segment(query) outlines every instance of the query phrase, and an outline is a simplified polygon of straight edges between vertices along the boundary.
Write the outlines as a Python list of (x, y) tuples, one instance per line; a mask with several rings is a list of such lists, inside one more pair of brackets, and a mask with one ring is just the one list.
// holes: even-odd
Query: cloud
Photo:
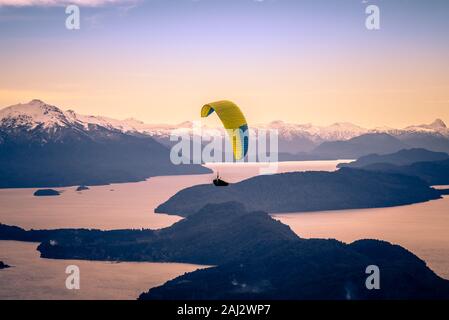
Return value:
[(49, 7), (54, 6), (58, 6), (75, 5), (89, 7), (93, 7), (106, 5), (119, 4), (133, 3), (138, 2), (135, 0), (0, 0), (0, 6), (13, 6), (17, 7), (34, 6), (45, 6)]

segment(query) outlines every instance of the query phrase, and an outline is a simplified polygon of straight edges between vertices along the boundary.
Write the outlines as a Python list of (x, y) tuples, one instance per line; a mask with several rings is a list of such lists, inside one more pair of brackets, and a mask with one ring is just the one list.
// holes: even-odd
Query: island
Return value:
[(410, 149), (404, 149), (394, 153), (386, 154), (372, 154), (361, 157), (355, 161), (348, 163), (341, 163), (336, 166), (339, 168), (345, 167), (358, 168), (362, 168), (370, 165), (382, 163), (383, 164), (389, 164), (399, 166), (404, 166), (419, 162), (427, 162), (448, 160), (449, 156), (447, 153), (441, 152), (430, 151), (422, 148), (414, 148)]
[[(402, 247), (378, 240), (361, 240), (348, 244), (334, 240), (312, 239), (279, 243), (271, 250), (266, 250), (263, 244), (250, 248), (242, 258), (219, 266), (199, 270), (183, 275), (140, 295), (140, 300), (296, 300), (390, 300), (449, 299), (449, 281), (441, 278), (428, 268), (424, 262)], [(381, 282), (379, 288), (369, 290), (366, 285), (369, 266), (378, 266)]]
[[(200, 264), (206, 267), (177, 278), (141, 294), (139, 299), (268, 299), (418, 299), (449, 299), (449, 281), (439, 277), (420, 259), (402, 247), (378, 240), (361, 240), (348, 244), (333, 239), (302, 239), (287, 226), (272, 218), (266, 212), (245, 210), (244, 205), (234, 202), (209, 204), (197, 212), (167, 228), (156, 230), (116, 230), (108, 231), (81, 229), (27, 230), (12, 226), (0, 225), (0, 240), (40, 241), (38, 248), (43, 258), (118, 261), (178, 262)], [(366, 269), (374, 264), (381, 272), (381, 287), (377, 290), (368, 290), (365, 284), (367, 276)]]
[(426, 182), (419, 178), (400, 174), (347, 168), (343, 168), (335, 172), (326, 172), (318, 171), (285, 173), (272, 175), (258, 176), (224, 187), (218, 188), (211, 184), (193, 186), (180, 191), (156, 208), (155, 212), (180, 215), (185, 217), (196, 212), (206, 204), (233, 201), (244, 203), (248, 210), (260, 210), (272, 213), (305, 212), (312, 211), (387, 207), (417, 203), (440, 198), (440, 192), (430, 187)]
[(430, 185), (449, 185), (449, 155), (445, 153), (428, 151), (424, 149), (410, 149), (408, 150), (402, 150), (396, 153), (383, 155), (374, 154), (359, 158), (357, 161), (349, 163), (342, 163), (337, 166), (341, 168), (357, 168), (365, 170), (386, 173), (400, 174), (410, 176), (414, 176), (423, 180)]
[(197, 264), (214, 265), (226, 262), (240, 256), (243, 250), (259, 243), (266, 243), (268, 251), (271, 242), (289, 240), (297, 240), (298, 236), (287, 226), (272, 218), (264, 212), (248, 212), (242, 204), (232, 202), (218, 205), (207, 205), (194, 215), (180, 221), (169, 227), (158, 230), (145, 229), (133, 230), (114, 230), (108, 231), (81, 229), (27, 230), (17, 227), (0, 224), (0, 240), (9, 240), (41, 242), (38, 248), (42, 257), (56, 259), (76, 259), (114, 261), (180, 262)]
[(40, 189), (33, 193), (34, 196), (59, 196), (60, 194), (60, 192), (56, 190), (52, 189)]

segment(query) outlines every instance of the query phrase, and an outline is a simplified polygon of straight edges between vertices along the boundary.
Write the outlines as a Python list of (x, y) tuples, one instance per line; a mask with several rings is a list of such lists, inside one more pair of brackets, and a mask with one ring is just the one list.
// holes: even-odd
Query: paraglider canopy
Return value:
[(228, 133), (232, 144), (234, 157), (236, 160), (240, 160), (245, 157), (248, 151), (248, 139), (249, 133), (246, 119), (239, 107), (231, 101), (224, 100), (205, 104), (201, 110), (201, 117), (207, 117), (215, 112), (220, 119)]

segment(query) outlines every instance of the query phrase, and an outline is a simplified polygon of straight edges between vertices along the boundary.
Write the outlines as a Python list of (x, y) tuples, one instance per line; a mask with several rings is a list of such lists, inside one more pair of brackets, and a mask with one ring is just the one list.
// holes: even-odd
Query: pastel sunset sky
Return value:
[[(0, 107), (36, 99), (84, 114), (104, 115), (120, 119), (132, 117), (150, 123), (174, 123), (198, 119), (201, 106), (210, 101), (228, 99), (240, 104), (251, 124), (277, 120), (324, 125), (346, 120), (367, 127), (388, 125), (396, 127), (431, 122), (437, 117), (449, 122), (449, 0), (374, 0), (370, 1), (348, 0), (153, 0), (146, 1), (106, 0), (0, 0)], [(79, 3), (81, 10), (81, 29), (73, 32), (65, 28), (65, 7), (66, 3)], [(370, 3), (380, 6), (381, 30), (371, 32), (365, 28), (365, 9)]]

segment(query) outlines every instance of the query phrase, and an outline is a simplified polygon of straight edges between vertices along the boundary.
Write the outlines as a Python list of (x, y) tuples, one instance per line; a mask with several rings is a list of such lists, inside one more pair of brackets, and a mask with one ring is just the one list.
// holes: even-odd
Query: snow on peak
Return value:
[(366, 130), (362, 128), (361, 127), (351, 123), (347, 122), (337, 122), (327, 127), (330, 128), (339, 128), (343, 130)]
[(36, 126), (41, 125), (45, 128), (51, 127), (56, 125), (61, 126), (65, 126), (66, 119), (63, 111), (56, 107), (51, 105), (49, 105), (38, 99), (34, 99), (27, 103), (23, 104), (22, 103), (5, 108), (0, 111), (0, 124), (10, 126), (23, 126), (31, 128), (35, 128)]
[(280, 120), (276, 120), (269, 123), (270, 128), (271, 127), (282, 127), (286, 125), (286, 123), (284, 121)]
[(38, 99), (34, 99), (32, 100), (27, 104), (36, 105), (45, 105), (45, 104), (42, 100)]
[[(137, 133), (160, 137), (168, 137), (174, 129), (191, 131), (194, 123), (190, 121), (186, 121), (177, 125), (159, 124), (146, 124), (141, 121), (131, 118), (124, 120), (118, 120), (101, 116), (81, 115), (71, 110), (63, 111), (57, 107), (46, 103), (38, 99), (34, 99), (27, 103), (14, 105), (0, 110), (0, 126), (15, 127), (24, 127), (28, 129), (33, 129), (39, 126), (45, 129), (57, 127), (66, 127), (74, 125), (89, 130), (98, 126), (126, 133)], [(348, 122), (337, 122), (328, 126), (316, 126), (309, 123), (304, 124), (290, 123), (280, 120), (273, 121), (267, 124), (254, 125), (250, 126), (255, 129), (277, 129), (280, 137), (289, 140), (297, 138), (306, 138), (316, 142), (346, 140), (368, 133), (387, 133), (395, 135), (407, 132), (413, 132), (433, 134), (440, 134), (449, 137), (449, 129), (441, 119), (437, 119), (433, 123), (411, 126), (404, 129), (397, 129), (386, 127), (379, 127), (372, 129), (367, 129)], [(216, 130), (216, 128), (209, 128), (206, 124), (200, 123), (203, 130)]]
[(191, 128), (193, 126), (193, 122), (191, 121), (185, 121), (181, 123), (179, 123), (177, 127), (182, 128)]
[(436, 119), (435, 121), (430, 124), (426, 124), (410, 126), (405, 128), (404, 130), (406, 131), (417, 132), (434, 133), (438, 133), (447, 136), (449, 136), (449, 130), (443, 120), (439, 119)]
[(447, 127), (443, 120), (439, 119), (436, 119), (434, 122), (429, 125), (429, 127), (431, 127), (435, 129), (446, 129)]
[(100, 116), (87, 116), (78, 114), (72, 110), (63, 111), (57, 107), (46, 103), (38, 99), (34, 99), (27, 103), (13, 105), (0, 110), (0, 125), (11, 127), (24, 127), (30, 130), (39, 126), (45, 129), (57, 127), (66, 127), (74, 125), (82, 126), (87, 130), (92, 126), (101, 126), (110, 129), (126, 132), (130, 131), (137, 132), (143, 131), (146, 126), (143, 122), (138, 121), (134, 119), (128, 119), (122, 121)]
[(278, 120), (269, 123), (268, 125), (259, 125), (258, 128), (272, 129), (276, 129), (279, 131), (279, 135), (285, 138), (290, 139), (296, 136), (306, 136), (316, 141), (325, 140), (346, 140), (367, 132), (368, 130), (347, 122), (341, 122), (335, 123), (329, 126), (315, 126), (309, 123), (305, 124), (298, 124), (288, 123)]

